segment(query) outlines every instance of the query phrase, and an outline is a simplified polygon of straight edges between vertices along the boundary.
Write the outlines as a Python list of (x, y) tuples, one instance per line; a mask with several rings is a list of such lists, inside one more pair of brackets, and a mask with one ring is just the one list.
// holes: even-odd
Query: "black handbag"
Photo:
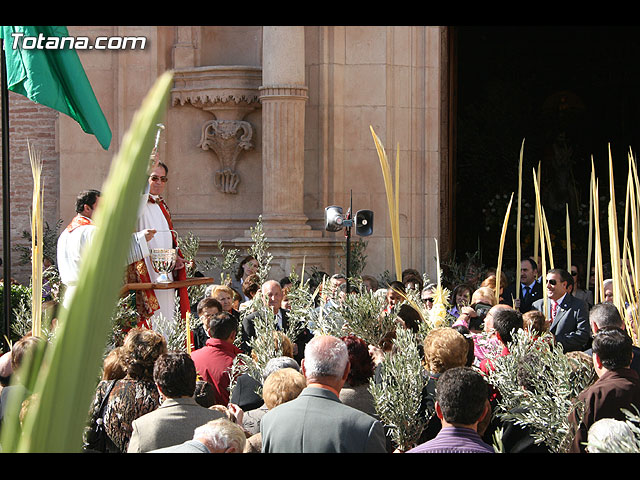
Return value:
[(83, 447), (83, 451), (86, 453), (107, 453), (111, 451), (115, 451), (115, 447), (107, 435), (104, 423), (104, 411), (113, 388), (117, 380), (112, 380), (102, 399), (99, 411), (97, 417), (92, 423), (88, 429)]

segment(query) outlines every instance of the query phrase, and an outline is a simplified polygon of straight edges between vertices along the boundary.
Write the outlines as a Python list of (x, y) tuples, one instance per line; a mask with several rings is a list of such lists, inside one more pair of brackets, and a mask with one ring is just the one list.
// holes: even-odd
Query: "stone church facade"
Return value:
[[(392, 168), (399, 148), (400, 168), (399, 191), (402, 268), (414, 268), (435, 278), (436, 239), (441, 256), (451, 248), (451, 140), (449, 114), (453, 98), (449, 88), (449, 29), (436, 26), (98, 26), (71, 26), (68, 31), (75, 36), (145, 36), (145, 49), (86, 51), (78, 52), (114, 135), (109, 151), (103, 150), (93, 136), (85, 134), (72, 119), (10, 93), (12, 243), (22, 243), (21, 232), (29, 229), (29, 212), (32, 183), (26, 147), (27, 139), (44, 153), (45, 219), (52, 227), (59, 218), (66, 224), (73, 216), (75, 195), (84, 188), (101, 188), (131, 118), (158, 75), (167, 70), (174, 71), (174, 83), (160, 144), (160, 157), (170, 168), (166, 196), (179, 236), (192, 232), (200, 239), (200, 255), (206, 257), (218, 253), (217, 240), (244, 253), (251, 242), (250, 231), (261, 214), (273, 257), (272, 276), (277, 279), (304, 265), (332, 273), (337, 271), (345, 235), (324, 230), (324, 208), (331, 205), (375, 211), (373, 235), (366, 237), (366, 273), (376, 276), (385, 270), (394, 272), (394, 259), (385, 185), (370, 126), (384, 143)], [(16, 278), (27, 281), (30, 269), (17, 265), (17, 254), (12, 252), (12, 267)]]

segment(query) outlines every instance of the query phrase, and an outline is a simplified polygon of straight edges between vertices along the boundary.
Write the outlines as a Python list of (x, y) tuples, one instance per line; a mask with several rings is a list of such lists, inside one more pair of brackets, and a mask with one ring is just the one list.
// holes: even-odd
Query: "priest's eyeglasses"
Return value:
[(165, 183), (168, 181), (168, 177), (167, 176), (163, 176), (152, 175), (151, 174), (150, 179), (152, 182), (155, 182), (159, 180), (163, 183)]

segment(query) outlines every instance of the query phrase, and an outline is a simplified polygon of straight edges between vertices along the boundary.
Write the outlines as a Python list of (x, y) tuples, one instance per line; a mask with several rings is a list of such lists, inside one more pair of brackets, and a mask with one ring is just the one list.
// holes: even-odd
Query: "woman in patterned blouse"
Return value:
[[(106, 432), (111, 444), (108, 450), (115, 452), (126, 452), (132, 431), (132, 422), (137, 418), (156, 409), (160, 403), (159, 394), (153, 379), (153, 369), (155, 361), (160, 355), (167, 352), (167, 346), (165, 338), (160, 333), (147, 329), (135, 328), (130, 331), (125, 339), (123, 347), (123, 358), (126, 375), (123, 379), (116, 380), (105, 407), (103, 418)], [(96, 393), (90, 413), (90, 423), (93, 424), (98, 417), (102, 400), (112, 381), (104, 380), (98, 384)]]

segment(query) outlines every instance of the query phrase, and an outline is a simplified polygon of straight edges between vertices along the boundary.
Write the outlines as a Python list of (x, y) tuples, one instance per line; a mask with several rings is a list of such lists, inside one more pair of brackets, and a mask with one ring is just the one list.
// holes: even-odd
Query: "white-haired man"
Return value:
[(276, 407), (266, 413), (261, 422), (262, 448), (263, 453), (386, 453), (386, 444), (383, 424), (370, 415), (340, 403), (339, 393), (349, 374), (350, 366), (346, 344), (335, 336), (315, 336), (307, 345), (301, 369), (307, 380), (307, 386), (297, 398)]
[(192, 439), (180, 444), (174, 446), (153, 450), (149, 453), (243, 453), (246, 442), (246, 435), (240, 426), (233, 422), (225, 418), (220, 418), (209, 422), (195, 429)]

